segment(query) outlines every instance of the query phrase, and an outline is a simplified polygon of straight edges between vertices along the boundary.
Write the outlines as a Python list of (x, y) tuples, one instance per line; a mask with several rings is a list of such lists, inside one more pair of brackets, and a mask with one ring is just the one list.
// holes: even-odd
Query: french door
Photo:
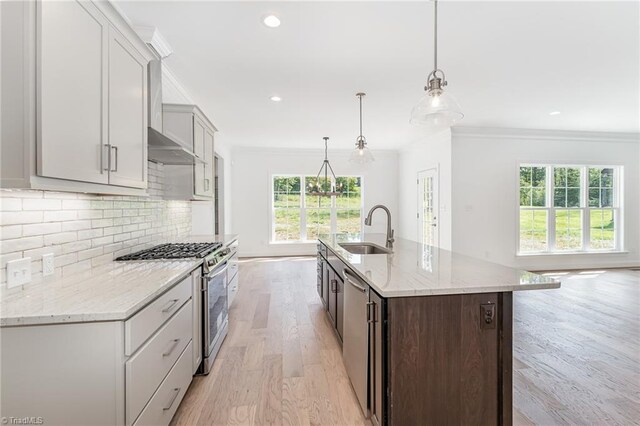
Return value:
[(438, 218), (438, 171), (436, 167), (419, 172), (417, 181), (418, 187), (418, 196), (417, 203), (418, 209), (417, 213), (418, 223), (418, 242), (425, 245), (437, 247), (439, 243)]

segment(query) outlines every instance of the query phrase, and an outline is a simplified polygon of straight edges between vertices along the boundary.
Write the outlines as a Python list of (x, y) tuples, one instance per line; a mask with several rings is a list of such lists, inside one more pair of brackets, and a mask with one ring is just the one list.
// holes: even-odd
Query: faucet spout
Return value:
[(364, 222), (366, 226), (371, 226), (373, 212), (378, 209), (381, 209), (385, 211), (387, 215), (387, 226), (386, 243), (386, 247), (391, 249), (395, 240), (394, 237), (394, 231), (391, 227), (391, 212), (386, 206), (379, 204), (371, 208), (367, 215)]

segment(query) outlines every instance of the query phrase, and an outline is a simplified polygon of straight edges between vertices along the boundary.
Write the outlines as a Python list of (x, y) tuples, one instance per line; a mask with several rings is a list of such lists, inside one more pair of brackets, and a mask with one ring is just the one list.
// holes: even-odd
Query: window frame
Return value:
[[(306, 202), (306, 177), (316, 177), (312, 174), (286, 173), (271, 173), (269, 182), (270, 184), (270, 219), (269, 244), (307, 244), (314, 243), (318, 240), (311, 240), (307, 238), (307, 211), (314, 210), (330, 209), (330, 233), (337, 233), (337, 211), (345, 209), (336, 207), (336, 197), (331, 197), (330, 207), (307, 207)], [(295, 177), (300, 178), (301, 185), (300, 194), (300, 199), (298, 208), (300, 212), (300, 234), (298, 240), (276, 240), (275, 207), (275, 202), (274, 177), (284, 177), (288, 178)], [(364, 224), (363, 212), (364, 208), (364, 176), (356, 174), (341, 174), (335, 176), (338, 178), (360, 178), (360, 228), (362, 231)], [(334, 176), (330, 176), (331, 182), (335, 184)]]
[[(516, 256), (558, 255), (573, 254), (595, 254), (618, 253), (624, 252), (623, 231), (624, 227), (623, 218), (623, 180), (624, 166), (619, 164), (582, 163), (518, 162), (516, 170), (517, 217), (516, 224)], [(546, 250), (534, 251), (521, 251), (521, 242), (520, 215), (522, 210), (541, 210), (547, 212)], [(580, 207), (555, 207), (555, 168), (580, 168)], [(545, 167), (545, 206), (520, 206), (520, 171), (521, 167)], [(559, 250), (556, 246), (556, 214), (558, 210), (575, 211), (580, 211), (582, 242), (580, 249)], [(612, 207), (589, 207), (589, 168), (613, 168), (612, 201)], [(614, 243), (613, 248), (600, 249), (591, 247), (590, 230), (591, 210), (613, 210), (614, 230)]]

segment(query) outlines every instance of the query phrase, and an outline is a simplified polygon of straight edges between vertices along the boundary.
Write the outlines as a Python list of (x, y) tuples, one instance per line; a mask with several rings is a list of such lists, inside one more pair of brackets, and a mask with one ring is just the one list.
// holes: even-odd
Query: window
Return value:
[(561, 165), (527, 165), (519, 167), (519, 253), (547, 253), (609, 251), (621, 250), (620, 243), (620, 193), (619, 186), (621, 167), (607, 166)]
[[(316, 176), (305, 176), (277, 175), (272, 177), (273, 184), (272, 205), (272, 242), (303, 242), (316, 240), (321, 233), (357, 233), (361, 231), (362, 219), (362, 178), (358, 176), (337, 176), (335, 182), (325, 182), (323, 178), (318, 182)], [(334, 197), (325, 197), (310, 194), (310, 189), (317, 185), (330, 187), (333, 183), (342, 194)]]

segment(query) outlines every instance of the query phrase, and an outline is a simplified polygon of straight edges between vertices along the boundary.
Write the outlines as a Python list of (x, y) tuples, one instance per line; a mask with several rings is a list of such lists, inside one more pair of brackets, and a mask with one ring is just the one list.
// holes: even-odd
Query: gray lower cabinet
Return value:
[(193, 275), (189, 275), (127, 320), (78, 323), (67, 323), (6, 327), (1, 328), (0, 366), (2, 370), (0, 412), (7, 418), (41, 417), (45, 424), (87, 425), (168, 425), (192, 380), (195, 348), (194, 338)]

